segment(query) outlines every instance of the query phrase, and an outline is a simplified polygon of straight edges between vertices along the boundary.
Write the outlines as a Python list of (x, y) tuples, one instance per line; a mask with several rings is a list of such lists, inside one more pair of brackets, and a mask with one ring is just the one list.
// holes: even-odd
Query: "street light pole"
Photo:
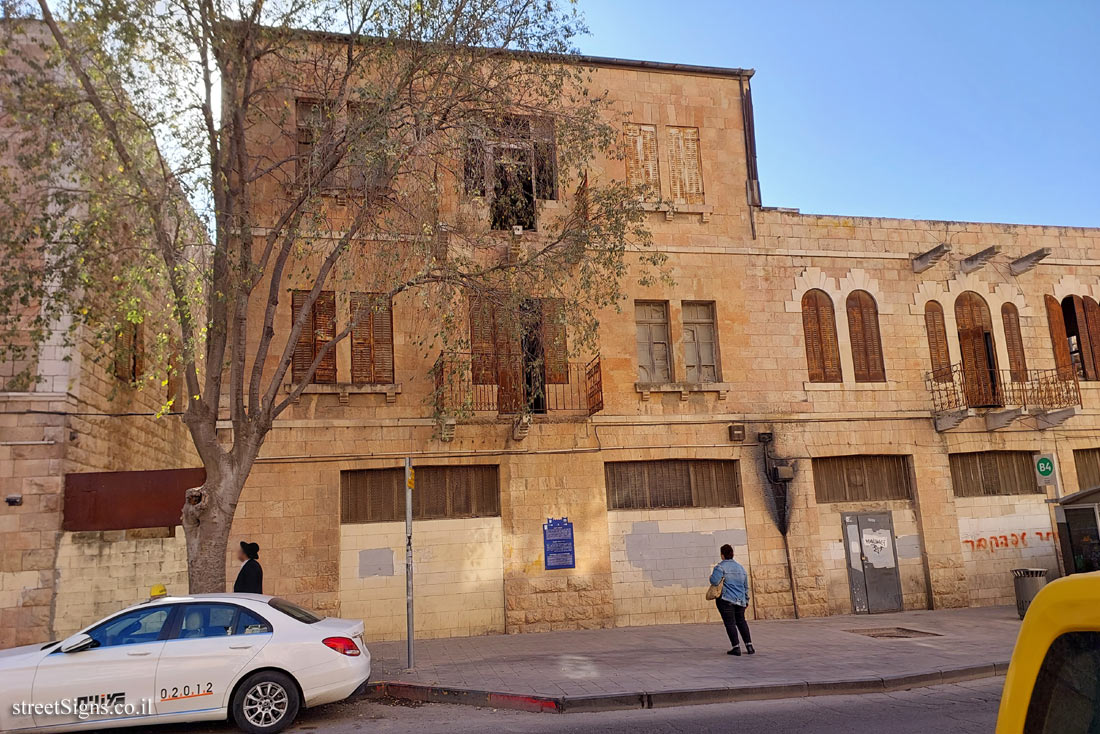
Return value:
[(412, 494), (415, 483), (415, 476), (411, 458), (405, 458), (405, 483), (406, 554), (405, 565), (406, 574), (407, 612), (407, 669), (411, 671), (414, 667), (414, 616), (412, 526), (413, 513)]

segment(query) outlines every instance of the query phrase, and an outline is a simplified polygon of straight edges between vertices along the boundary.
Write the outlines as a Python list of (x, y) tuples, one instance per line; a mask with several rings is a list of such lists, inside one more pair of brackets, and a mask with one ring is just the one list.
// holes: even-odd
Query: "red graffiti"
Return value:
[[(1029, 547), (1028, 531), (1014, 532), (1009, 535), (994, 535), (973, 539), (962, 539), (963, 543), (969, 546), (970, 551), (981, 549), (989, 550), (991, 552), (1010, 547), (1014, 548)], [(1051, 542), (1054, 538), (1054, 533), (1050, 531), (1031, 531), (1032, 536), (1043, 542)]]

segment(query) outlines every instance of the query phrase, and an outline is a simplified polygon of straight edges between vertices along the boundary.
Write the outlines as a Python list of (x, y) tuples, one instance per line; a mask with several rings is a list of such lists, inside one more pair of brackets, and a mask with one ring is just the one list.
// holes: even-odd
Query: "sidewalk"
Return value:
[[(721, 624), (658, 626), (428, 640), (416, 642), (416, 671), (405, 672), (405, 642), (371, 643), (373, 695), (542, 711), (589, 711), (843, 693), (880, 692), (1004, 674), (1020, 624), (1014, 607), (995, 607), (750, 622), (757, 655), (727, 656), (728, 642)], [(865, 636), (851, 630), (879, 630), (896, 627), (936, 634), (902, 639)]]

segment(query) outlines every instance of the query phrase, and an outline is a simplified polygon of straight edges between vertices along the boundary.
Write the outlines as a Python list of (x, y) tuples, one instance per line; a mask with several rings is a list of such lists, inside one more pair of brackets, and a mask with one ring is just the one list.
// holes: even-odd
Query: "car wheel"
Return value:
[(298, 712), (300, 701), (297, 687), (291, 678), (285, 674), (277, 671), (262, 671), (251, 675), (243, 682), (234, 695), (231, 707), (233, 718), (239, 729), (250, 734), (272, 734), (282, 731), (293, 722)]

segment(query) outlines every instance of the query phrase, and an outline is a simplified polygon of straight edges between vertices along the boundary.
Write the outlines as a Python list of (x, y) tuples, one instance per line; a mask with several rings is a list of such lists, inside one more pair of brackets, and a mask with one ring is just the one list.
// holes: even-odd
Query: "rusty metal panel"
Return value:
[(189, 488), (201, 486), (205, 482), (206, 471), (202, 468), (142, 471), (78, 473), (66, 474), (64, 483), (63, 531), (120, 530), (138, 528), (174, 526), (179, 524), (185, 491)]

